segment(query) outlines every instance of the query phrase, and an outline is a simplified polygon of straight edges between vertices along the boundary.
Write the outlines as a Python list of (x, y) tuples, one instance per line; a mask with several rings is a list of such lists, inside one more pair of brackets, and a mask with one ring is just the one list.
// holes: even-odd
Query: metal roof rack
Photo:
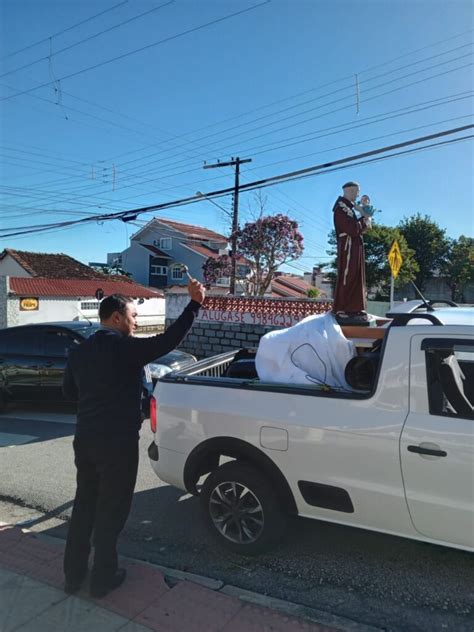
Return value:
[[(433, 306), (435, 304), (440, 304), (447, 305), (451, 307), (458, 307), (454, 302), (445, 300), (424, 301), (420, 300), (412, 300), (400, 304), (391, 311), (386, 314), (387, 318), (391, 318), (392, 320), (391, 326), (404, 326), (411, 320), (416, 318), (426, 320), (436, 325), (443, 325), (443, 322), (434, 314), (435, 310)], [(427, 311), (419, 311), (423, 309)]]
[(435, 325), (444, 325), (433, 313), (423, 312), (414, 312), (402, 313), (390, 312), (386, 314), (388, 318), (392, 318), (392, 322), (389, 326), (403, 326), (407, 324), (410, 320), (417, 319), (423, 319), (428, 321)]

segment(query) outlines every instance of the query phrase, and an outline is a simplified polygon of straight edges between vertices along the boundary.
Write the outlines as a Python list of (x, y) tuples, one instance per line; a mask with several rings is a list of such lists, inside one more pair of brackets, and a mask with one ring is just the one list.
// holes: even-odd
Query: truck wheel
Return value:
[(255, 467), (240, 461), (232, 461), (223, 465), (209, 475), (204, 484), (200, 494), (200, 500), (207, 526), (219, 542), (234, 552), (245, 555), (256, 555), (268, 550), (277, 544), (284, 534), (286, 526), (286, 517), (281, 508), (279, 500), (270, 482)]

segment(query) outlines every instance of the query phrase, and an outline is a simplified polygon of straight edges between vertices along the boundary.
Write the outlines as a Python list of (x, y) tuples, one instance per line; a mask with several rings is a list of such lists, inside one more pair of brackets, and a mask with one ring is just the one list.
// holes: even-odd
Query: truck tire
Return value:
[(253, 466), (241, 461), (236, 460), (224, 464), (210, 474), (203, 485), (200, 495), (200, 500), (206, 524), (212, 535), (225, 547), (236, 553), (246, 555), (257, 555), (274, 547), (283, 536), (286, 528), (286, 516), (282, 509), (277, 495), (270, 481)]

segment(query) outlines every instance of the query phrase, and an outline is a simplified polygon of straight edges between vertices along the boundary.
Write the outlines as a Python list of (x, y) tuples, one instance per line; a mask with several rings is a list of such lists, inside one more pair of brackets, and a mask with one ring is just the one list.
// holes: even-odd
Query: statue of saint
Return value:
[[(343, 195), (338, 198), (333, 208), (335, 229), (337, 240), (337, 278), (334, 298), (333, 309), (339, 324), (346, 324), (369, 325), (366, 310), (365, 258), (363, 235), (371, 226), (371, 217), (373, 210), (368, 196), (363, 196), (357, 205), (356, 201), (360, 191), (358, 183), (351, 181), (343, 185)], [(356, 210), (361, 214), (360, 218), (356, 215)]]

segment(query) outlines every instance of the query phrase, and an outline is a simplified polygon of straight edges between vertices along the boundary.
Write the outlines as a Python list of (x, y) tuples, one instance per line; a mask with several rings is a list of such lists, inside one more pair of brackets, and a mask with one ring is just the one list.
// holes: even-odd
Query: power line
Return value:
[(123, 0), (123, 1), (111, 7), (70, 26), (55, 33), (32, 44), (26, 46), (16, 51), (9, 53), (0, 59), (3, 60), (18, 54), (34, 47), (42, 43), (48, 42), (51, 38), (56, 37), (64, 33), (74, 29), (105, 14), (114, 10), (123, 5), (128, 3), (128, 0)]
[[(295, 117), (341, 102), (342, 101), (338, 99), (297, 114), (285, 117), (271, 123), (265, 124), (245, 131), (238, 134), (233, 134), (220, 139), (227, 141), (236, 138), (241, 138), (242, 134), (246, 134), (256, 131), (260, 131), (257, 135), (247, 138), (238, 149), (238, 153), (249, 152), (253, 152), (253, 148), (245, 146), (249, 141), (258, 139), (264, 136), (275, 133), (275, 130), (260, 133), (261, 128), (270, 125), (275, 125)], [(369, 97), (361, 100), (361, 103), (365, 103), (413, 86), (445, 75), (468, 67), (474, 65), (471, 61), (470, 63), (439, 73), (424, 78)], [(353, 104), (352, 102), (347, 105), (342, 106), (325, 113), (292, 123), (283, 127), (281, 125), (276, 131), (280, 132), (287, 129), (304, 124), (329, 115), (352, 108)], [(221, 141), (216, 141), (207, 146), (207, 152), (223, 152), (236, 145), (223, 145), (212, 147)], [(369, 89), (373, 90), (398, 80), (429, 70), (424, 69), (387, 82), (382, 83)], [(169, 164), (168, 166), (176, 166), (184, 162), (182, 159)], [(151, 162), (136, 168), (138, 168), (166, 160), (166, 158)], [(451, 62), (451, 61), (429, 67), (429, 69)], [(352, 99), (352, 95), (342, 100)]]
[[(271, 107), (306, 94), (325, 88), (343, 81), (352, 79), (354, 73), (312, 88), (266, 104), (237, 115), (185, 132), (184, 135), (174, 136), (174, 138), (179, 138), (188, 136), (197, 132), (202, 131), (211, 127), (217, 126)], [(468, 30), (461, 32), (449, 37), (408, 52), (396, 57), (358, 71), (359, 75), (384, 66), (389, 65), (401, 59), (425, 50), (458, 38), (473, 32), (473, 28)], [(123, 155), (128, 155), (155, 145), (151, 144), (144, 148), (125, 152), (125, 154), (115, 156), (109, 160), (120, 158)], [(117, 113), (121, 116), (129, 117), (121, 113)]]
[[(364, 143), (368, 142), (389, 136), (397, 135), (400, 133), (406, 133), (412, 131), (414, 131), (427, 126), (419, 126), (408, 130), (404, 130), (372, 139), (366, 139), (362, 142)], [(156, 191), (148, 191), (147, 195), (154, 193), (154, 192), (163, 194), (164, 191), (180, 188), (178, 187), (168, 187), (164, 189), (159, 189)], [(89, 205), (89, 208), (93, 206), (107, 206), (112, 209), (114, 208), (108, 199), (104, 198), (107, 204), (95, 204)], [(332, 148), (326, 151), (332, 151), (350, 146), (361, 144), (360, 142), (350, 144)], [(189, 186), (193, 184), (200, 184), (201, 180), (189, 183), (185, 183), (183, 186)], [(115, 201), (115, 203), (122, 201), (126, 201), (130, 198), (125, 197)], [(85, 196), (91, 198), (97, 197), (98, 193)], [(85, 203), (81, 201), (82, 202), (70, 202), (76, 205), (82, 205)], [(41, 191), (41, 192), (49, 195), (53, 192)], [(60, 194), (54, 193), (60, 202)], [(317, 152), (310, 155), (316, 155), (320, 153), (327, 153), (325, 152)], [(448, 121), (439, 121), (435, 124), (440, 124)], [(82, 200), (82, 196), (74, 196), (80, 200)], [(328, 230), (327, 226), (324, 226), (324, 230)], [(311, 216), (311, 222), (315, 222)], [(427, 125), (429, 126), (433, 125), (434, 123)], [(86, 205), (86, 207), (82, 206), (82, 208), (88, 208)], [(274, 162), (269, 164), (275, 164)], [(269, 166), (268, 164), (263, 166)], [(213, 179), (219, 179), (218, 177)], [(37, 196), (35, 200), (38, 200)]]
[(90, 36), (62, 48), (45, 56), (25, 64), (24, 65), (8, 71), (0, 75), (0, 79), (4, 77), (21, 71), (46, 60), (50, 60), (51, 58), (67, 51), (73, 48), (107, 33), (156, 11), (160, 10), (169, 5), (174, 3), (174, 0), (170, 0), (164, 3), (130, 18)]
[[(474, 135), (470, 135), (390, 154), (384, 157), (381, 155), (400, 149), (466, 131), (474, 128), (471, 124), (406, 141), (344, 158), (267, 178), (239, 186), (240, 191), (247, 191), (274, 185), (279, 182), (293, 180), (335, 171), (346, 167), (348, 163), (365, 164), (383, 159), (387, 159), (432, 148), (446, 145), (474, 138)], [(47, 225), (27, 227), (19, 233), (11, 233), (3, 235), (4, 238), (28, 233), (43, 232), (49, 229), (95, 221), (105, 221), (113, 219), (120, 219), (125, 222), (135, 221), (140, 214), (189, 204), (203, 200), (200, 194), (183, 199), (141, 208), (103, 215)], [(234, 187), (205, 193), (207, 197), (221, 197), (233, 192)]]
[[(94, 116), (87, 113), (81, 112), (79, 109), (80, 114), (81, 113), (90, 116)], [(132, 131), (134, 133), (138, 133), (140, 132), (136, 132), (136, 130), (129, 130)], [(115, 124), (113, 123), (108, 121), (104, 121), (111, 124)], [(95, 118), (98, 118), (103, 121), (105, 120), (98, 117)], [(38, 98), (34, 95), (28, 95), (31, 96), (35, 96), (35, 98)], [(49, 102), (50, 102), (49, 100), (45, 99), (43, 99)], [(78, 110), (73, 109), (73, 110), (78, 111)], [(85, 187), (88, 188), (89, 188), (89, 186)], [(127, 129), (129, 128), (125, 128), (123, 129)], [(151, 170), (150, 174), (152, 172)], [(450, 39), (452, 38), (447, 38)], [(452, 51), (447, 51), (450, 52)], [(439, 56), (438, 54), (437, 56)], [(176, 164), (175, 162), (174, 164)]]
[[(348, 96), (336, 99), (315, 108), (312, 108), (303, 112), (296, 113), (290, 116), (282, 118), (277, 120), (239, 133), (224, 137), (224, 140), (232, 139), (236, 137), (240, 138), (242, 134), (247, 134), (265, 127), (275, 125), (295, 117), (300, 116), (318, 109), (331, 105), (340, 103), (341, 101), (347, 101), (348, 99), (352, 102), (349, 105), (342, 109), (352, 108), (353, 104), (352, 83), (349, 86), (338, 90), (321, 95), (309, 101), (297, 104), (290, 107), (252, 120), (226, 129), (199, 137), (192, 141), (186, 141), (187, 144), (191, 143), (195, 145), (199, 142), (220, 134), (231, 131), (252, 123), (256, 123), (267, 118), (272, 117), (278, 114), (294, 108), (303, 106), (307, 103), (317, 101), (333, 95), (344, 90), (350, 89), (351, 93)], [(409, 74), (379, 84), (368, 89), (370, 91), (386, 85), (392, 82), (400, 80), (418, 73), (426, 71), (444, 64), (452, 62), (470, 55), (463, 55), (463, 56), (445, 61), (440, 64), (436, 64)], [(161, 154), (169, 150), (162, 150), (140, 158), (133, 159), (126, 162), (120, 163), (120, 167)], [(458, 50), (458, 47), (440, 54), (438, 54), (411, 64), (412, 65), (433, 59), (445, 54)], [(180, 153), (175, 153), (168, 157), (146, 163), (133, 168), (132, 169), (138, 168), (164, 160), (180, 155)], [(309, 118), (284, 128), (279, 127), (277, 131), (278, 131), (313, 120), (313, 117)], [(222, 137), (217, 141), (204, 146), (205, 152), (209, 151), (209, 147), (214, 145), (222, 141)], [(258, 138), (262, 135), (274, 134), (275, 130), (271, 130), (265, 134), (260, 134), (255, 137), (247, 139), (246, 143), (254, 138)], [(365, 81), (371, 81), (386, 75), (387, 73), (382, 74)], [(391, 70), (388, 74), (405, 68), (408, 66), (404, 66)], [(228, 148), (228, 145), (224, 147), (218, 147), (212, 151), (220, 151)], [(464, 48), (467, 46), (472, 46), (472, 44), (462, 45), (460, 48)], [(183, 161), (179, 161), (172, 164), (178, 164)], [(202, 149), (202, 144), (197, 146)], [(182, 147), (184, 143), (178, 146), (178, 147)], [(336, 109), (334, 112), (340, 111)], [(323, 116), (327, 116), (326, 112)]]
[[(248, 12), (258, 8), (270, 2), (270, 0), (264, 0), (264, 1), (233, 13), (221, 17), (171, 36), (158, 41), (128, 52), (115, 57), (71, 73), (58, 79), (58, 81), (63, 81), (77, 76), (111, 63), (150, 49), (176, 39), (190, 34)], [(52, 83), (53, 82), (49, 81), (32, 87), (26, 90), (21, 91), (16, 94), (1, 98), (0, 102), (35, 91)]]

